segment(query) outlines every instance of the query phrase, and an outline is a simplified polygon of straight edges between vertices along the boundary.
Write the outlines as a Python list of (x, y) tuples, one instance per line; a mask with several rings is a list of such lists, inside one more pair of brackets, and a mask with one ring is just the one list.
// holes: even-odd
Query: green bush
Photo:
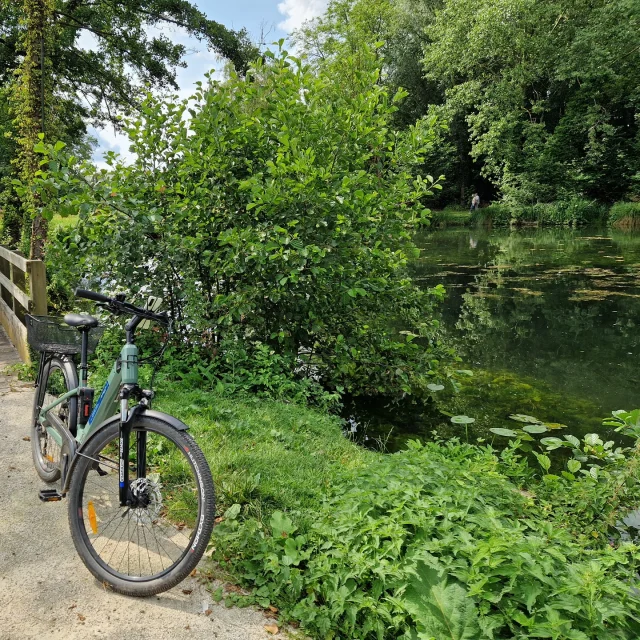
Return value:
[(615, 227), (622, 228), (636, 228), (640, 226), (640, 202), (618, 202), (613, 205), (609, 212), (609, 224)]
[(431, 311), (444, 294), (442, 286), (423, 292), (410, 279), (406, 265), (418, 253), (411, 239), (414, 228), (429, 217), (424, 203), (436, 185), (431, 177), (419, 175), (426, 149), (432, 144), (434, 121), (426, 119), (398, 134), (389, 126), (402, 94), (393, 96), (377, 82), (378, 72), (345, 63), (344, 71), (353, 75), (349, 90), (328, 76), (318, 75), (296, 58), (268, 53), (249, 73), (251, 81), (236, 77), (199, 87), (192, 103), (163, 103), (149, 96), (138, 117), (127, 128), (137, 159), (129, 165), (109, 156), (110, 170), (98, 171), (65, 156), (61, 144), (37, 147), (50, 160), (39, 186), (47, 213), (79, 214), (79, 223), (62, 246), (97, 283), (110, 282), (112, 289), (136, 290), (148, 282), (152, 293), (164, 297), (188, 348), (215, 362), (217, 376), (238, 378), (233, 362), (251, 370), (240, 385), (262, 388), (265, 356), (274, 358), (273, 381), (285, 370), (290, 378), (313, 377), (332, 392), (375, 393), (421, 393), (453, 355), (438, 342), (438, 326)]

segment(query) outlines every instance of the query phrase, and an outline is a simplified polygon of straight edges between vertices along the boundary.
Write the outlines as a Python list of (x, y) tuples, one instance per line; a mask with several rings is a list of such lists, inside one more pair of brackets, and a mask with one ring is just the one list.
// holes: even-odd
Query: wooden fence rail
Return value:
[(29, 260), (18, 252), (11, 251), (0, 245), (0, 320), (11, 341), (18, 351), (22, 360), (28, 363), (30, 359), (26, 338), (27, 334), (25, 322), (25, 314), (46, 315), (47, 308), (46, 274), (44, 262), (37, 260)]

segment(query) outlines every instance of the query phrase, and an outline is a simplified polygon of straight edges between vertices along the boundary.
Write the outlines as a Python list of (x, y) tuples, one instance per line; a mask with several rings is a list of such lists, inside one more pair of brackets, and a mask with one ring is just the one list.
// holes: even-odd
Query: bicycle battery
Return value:
[(94, 388), (80, 388), (79, 393), (79, 402), (80, 400), (78, 423), (83, 426), (87, 423), (92, 411), (94, 396)]

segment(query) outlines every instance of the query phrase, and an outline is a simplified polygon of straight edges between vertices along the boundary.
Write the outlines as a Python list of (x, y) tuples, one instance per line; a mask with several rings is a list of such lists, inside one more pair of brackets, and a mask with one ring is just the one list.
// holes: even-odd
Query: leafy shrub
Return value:
[(438, 327), (430, 312), (445, 292), (440, 286), (423, 293), (407, 275), (408, 260), (417, 253), (410, 234), (429, 215), (423, 203), (437, 185), (431, 177), (417, 175), (433, 137), (434, 120), (423, 120), (399, 135), (389, 126), (402, 94), (392, 96), (377, 81), (377, 71), (367, 72), (354, 63), (350, 88), (324, 75), (318, 75), (296, 58), (269, 53), (251, 69), (249, 81), (233, 76), (225, 84), (212, 81), (198, 89), (192, 102), (162, 103), (149, 96), (139, 116), (127, 128), (137, 159), (129, 166), (109, 156), (109, 169), (100, 171), (65, 156), (61, 144), (37, 147), (50, 161), (39, 185), (47, 213), (79, 214), (80, 224), (66, 245), (98, 286), (134, 290), (151, 280), (151, 293), (164, 296), (188, 347), (217, 360), (218, 371), (229, 372), (236, 353), (242, 353), (243, 367), (263, 366), (265, 353), (273, 356), (278, 371), (288, 370), (289, 377), (312, 376), (333, 392), (344, 390), (359, 393), (418, 393), (453, 355), (438, 342)]
[(255, 599), (264, 606), (276, 602), (287, 615), (301, 621), (305, 630), (318, 638), (475, 638), (635, 638), (640, 602), (630, 591), (629, 580), (635, 580), (636, 546), (624, 544), (615, 549), (606, 544), (583, 546), (566, 529), (547, 521), (547, 508), (509, 482), (502, 471), (515, 465), (510, 451), (500, 460), (490, 449), (455, 443), (423, 445), (413, 442), (407, 451), (377, 458), (358, 473), (337, 481), (311, 527), (303, 531), (293, 516), (275, 511), (267, 529), (254, 519), (239, 519), (239, 509), (230, 509), (214, 537), (217, 558), (255, 589)]
[(616, 202), (611, 208), (609, 212), (609, 224), (615, 227), (624, 228), (635, 228), (640, 226), (640, 202)]

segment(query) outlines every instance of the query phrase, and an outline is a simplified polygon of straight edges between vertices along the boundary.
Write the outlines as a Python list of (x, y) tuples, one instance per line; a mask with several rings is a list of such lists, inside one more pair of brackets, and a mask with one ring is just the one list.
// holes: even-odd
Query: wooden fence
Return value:
[(11, 251), (4, 247), (0, 246), (0, 321), (23, 361), (29, 363), (30, 359), (26, 338), (25, 314), (46, 315), (47, 310), (46, 272), (44, 262), (37, 260), (29, 260), (18, 252)]

